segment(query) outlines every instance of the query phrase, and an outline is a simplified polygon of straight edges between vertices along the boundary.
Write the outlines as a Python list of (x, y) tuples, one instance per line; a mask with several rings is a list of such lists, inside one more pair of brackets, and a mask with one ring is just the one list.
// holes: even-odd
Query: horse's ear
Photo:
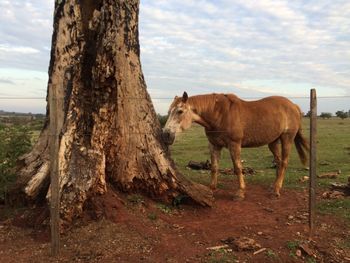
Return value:
[(188, 98), (188, 96), (187, 92), (184, 92), (182, 98), (182, 100), (184, 103), (187, 102)]

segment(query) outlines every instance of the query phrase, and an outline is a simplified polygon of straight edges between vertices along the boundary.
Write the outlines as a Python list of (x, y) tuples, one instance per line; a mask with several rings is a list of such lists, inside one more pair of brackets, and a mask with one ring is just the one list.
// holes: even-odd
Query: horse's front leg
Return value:
[(211, 155), (211, 179), (210, 188), (213, 190), (215, 190), (217, 186), (217, 182), (219, 167), (219, 162), (221, 150), (223, 148), (210, 144), (212, 143), (209, 143), (209, 147)]
[(234, 167), (234, 173), (237, 177), (239, 182), (239, 189), (236, 194), (236, 197), (239, 199), (244, 199), (245, 195), (245, 187), (246, 189), (244, 178), (242, 171), (241, 156), (240, 158), (241, 150), (241, 144), (235, 142), (230, 144), (229, 149), (231, 157)]

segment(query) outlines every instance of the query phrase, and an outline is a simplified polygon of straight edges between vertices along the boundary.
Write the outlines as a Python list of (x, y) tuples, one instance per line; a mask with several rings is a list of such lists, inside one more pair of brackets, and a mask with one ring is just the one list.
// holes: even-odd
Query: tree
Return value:
[(311, 111), (310, 110), (303, 116), (308, 117), (312, 116), (311, 115)]
[[(19, 176), (13, 192), (14, 198), (18, 198), (18, 192), (22, 192), (22, 197), (34, 201), (46, 196), (50, 201), (49, 180), (49, 169), (52, 162), (49, 157), (49, 144), (54, 142), (48, 128), (50, 122), (55, 121), (57, 125), (56, 133), (60, 134), (58, 159), (60, 188), (60, 215), (64, 222), (69, 222), (82, 213), (84, 205), (97, 195), (101, 195), (112, 189), (109, 185), (123, 191), (137, 191), (169, 200), (180, 194), (187, 194), (198, 203), (211, 206), (212, 202), (212, 193), (207, 187), (189, 182), (177, 170), (162, 139), (161, 128), (147, 90), (140, 64), (140, 52), (138, 36), (138, 20), (139, 0), (107, 0), (83, 1), (71, 0), (60, 1), (55, 0), (54, 29), (49, 70), (47, 118), (38, 142), (30, 153), (22, 157), (18, 172)], [(49, 112), (57, 104), (57, 113)], [(53, 94), (57, 94), (57, 100), (54, 100)]]
[(324, 119), (328, 119), (332, 117), (332, 113), (326, 112), (322, 112), (320, 115), (320, 117)]
[(348, 117), (348, 113), (346, 111), (345, 113), (343, 109), (342, 111), (338, 111), (335, 113), (337, 117), (342, 118), (340, 119), (344, 119)]

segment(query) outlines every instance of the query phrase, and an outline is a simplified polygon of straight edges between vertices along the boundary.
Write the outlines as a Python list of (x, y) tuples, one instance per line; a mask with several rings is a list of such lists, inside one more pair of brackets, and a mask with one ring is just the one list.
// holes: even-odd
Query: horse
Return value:
[(273, 155), (274, 161), (276, 165), (276, 178), (273, 185), (274, 196), (279, 197), (289, 159), (292, 144), (294, 143), (303, 166), (307, 166), (307, 153), (309, 149), (307, 140), (303, 137), (301, 124), (302, 114), (300, 108), (288, 99), (281, 96), (272, 96), (254, 101), (245, 101), (233, 94), (210, 94), (198, 95), (189, 97), (185, 91), (182, 97), (175, 97), (168, 110), (168, 118), (163, 130), (163, 140), (165, 144), (169, 145), (173, 144), (175, 137), (178, 133), (190, 128), (193, 121), (204, 127), (209, 144), (211, 156), (211, 178), (210, 189), (215, 190), (217, 186), (220, 152), (224, 147), (229, 150), (234, 169), (234, 174), (238, 177), (239, 188), (236, 194), (236, 199), (244, 199), (246, 186), (242, 172), (241, 153), (241, 148), (250, 147), (259, 147), (267, 144)]

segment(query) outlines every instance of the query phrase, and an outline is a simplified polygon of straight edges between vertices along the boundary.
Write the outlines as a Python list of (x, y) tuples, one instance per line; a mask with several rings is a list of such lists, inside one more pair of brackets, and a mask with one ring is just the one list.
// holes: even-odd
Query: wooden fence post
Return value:
[(314, 234), (315, 214), (315, 207), (316, 199), (315, 195), (316, 179), (316, 167), (317, 155), (316, 157), (317, 150), (316, 146), (317, 142), (316, 140), (317, 132), (317, 105), (316, 90), (311, 88), (310, 95), (310, 142), (309, 175), (309, 232), (311, 238)]
[(57, 93), (57, 87), (52, 86), (50, 90), (50, 98), (49, 102), (50, 108), (50, 143), (49, 147), (50, 151), (50, 186), (51, 190), (50, 211), (51, 242), (51, 252), (52, 256), (56, 256), (59, 254), (60, 244), (60, 220), (59, 213), (60, 205), (59, 182), (58, 156), (59, 144), (59, 134), (58, 115), (58, 111), (59, 103)]

